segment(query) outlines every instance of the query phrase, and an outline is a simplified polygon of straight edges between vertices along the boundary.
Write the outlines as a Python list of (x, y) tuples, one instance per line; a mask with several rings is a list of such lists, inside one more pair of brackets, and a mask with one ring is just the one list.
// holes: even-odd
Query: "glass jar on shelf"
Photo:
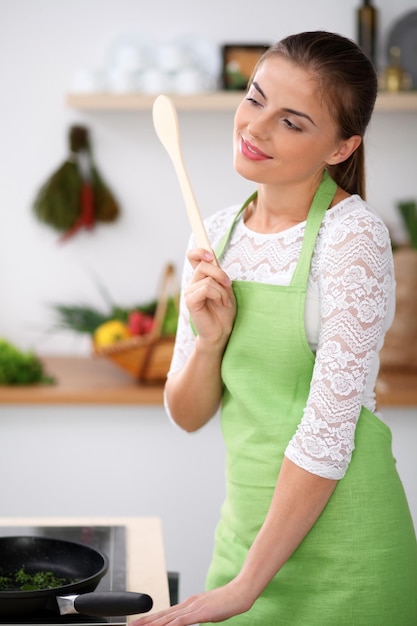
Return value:
[(392, 46), (390, 49), (390, 62), (381, 75), (379, 79), (379, 85), (380, 89), (390, 92), (406, 91), (412, 88), (412, 80), (410, 75), (405, 71), (400, 62), (401, 52), (400, 48), (397, 46)]

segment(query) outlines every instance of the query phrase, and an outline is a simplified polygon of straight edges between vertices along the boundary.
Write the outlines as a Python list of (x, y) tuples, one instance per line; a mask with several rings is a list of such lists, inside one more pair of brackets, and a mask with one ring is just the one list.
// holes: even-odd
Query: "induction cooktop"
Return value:
[[(20, 526), (18, 527), (0, 527), (0, 536), (39, 536), (83, 543), (97, 549), (106, 555), (109, 561), (109, 567), (105, 576), (101, 579), (96, 591), (126, 591), (126, 529), (122, 526), (76, 526), (54, 527)], [(4, 618), (0, 617), (0, 625), (6, 625), (13, 626), (17, 624), (23, 625), (38, 624), (59, 626), (63, 624), (86, 625), (119, 625), (124, 626), (128, 623), (126, 616), (94, 617), (75, 615), (60, 616), (44, 611), (32, 616), (25, 616), (15, 619), (10, 617)]]

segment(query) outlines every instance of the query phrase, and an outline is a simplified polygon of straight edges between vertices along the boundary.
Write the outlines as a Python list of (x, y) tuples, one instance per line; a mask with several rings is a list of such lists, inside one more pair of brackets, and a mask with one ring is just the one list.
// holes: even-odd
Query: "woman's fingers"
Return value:
[[(213, 252), (200, 248), (196, 248), (188, 251), (187, 256), (188, 259), (193, 266), (194, 267), (202, 261), (205, 261), (212, 264), (215, 259), (215, 256)], [(218, 265), (218, 263), (215, 264)]]
[(194, 269), (192, 278), (184, 292), (185, 302), (199, 338), (206, 341), (217, 348), (224, 345), (231, 332), (236, 311), (236, 304), (232, 286), (232, 281), (219, 265), (212, 262), (215, 257), (213, 253), (203, 249), (193, 249), (188, 252), (188, 258)]
[(232, 305), (230, 294), (224, 286), (210, 277), (207, 276), (195, 282), (191, 283), (187, 289), (185, 295), (187, 305), (190, 311), (194, 309), (199, 309), (206, 305), (209, 300), (213, 305), (231, 307)]
[(132, 626), (192, 626), (197, 623), (216, 622), (221, 622), (235, 615), (239, 614), (248, 610), (250, 606), (238, 589), (232, 583), (223, 587), (199, 594), (191, 597), (179, 604), (158, 613), (145, 617), (133, 622)]
[(223, 271), (219, 265), (214, 265), (211, 261), (215, 258), (213, 253), (202, 249), (194, 249), (189, 251), (188, 258), (195, 270), (192, 278), (186, 291), (186, 297), (187, 305), (194, 306), (202, 306), (207, 300), (214, 304), (230, 307), (233, 301), (233, 293), (231, 287), (231, 281), (227, 274)]
[(213, 264), (212, 260), (216, 258), (213, 253), (202, 249), (194, 249), (189, 251), (188, 256), (187, 254), (188, 259), (195, 270), (192, 280), (192, 282), (196, 282), (202, 279), (206, 276), (209, 276), (221, 284), (227, 287), (231, 286), (231, 281), (227, 274), (222, 269), (219, 264)]
[(193, 624), (194, 617), (192, 607), (190, 607), (190, 599), (188, 599), (183, 602), (167, 609), (148, 616), (143, 617), (133, 622), (130, 626), (160, 626), (179, 625)]

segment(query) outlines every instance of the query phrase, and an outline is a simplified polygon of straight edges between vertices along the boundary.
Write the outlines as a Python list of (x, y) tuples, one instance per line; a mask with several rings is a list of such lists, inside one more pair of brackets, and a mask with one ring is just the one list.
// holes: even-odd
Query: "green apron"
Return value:
[[(417, 626), (417, 549), (414, 528), (391, 448), (391, 433), (388, 427), (369, 411), (363, 407), (356, 430), (354, 453), (346, 475), (338, 484), (327, 506), (302, 543), (247, 613), (232, 618), (224, 623), (239, 626)], [(235, 280), (233, 287), (237, 302), (237, 316), (222, 364), (223, 392), (221, 422), (226, 448), (226, 497), (216, 532), (213, 558), (207, 577), (207, 589), (215, 588), (231, 580), (240, 570), (250, 547), (267, 514), (287, 444), (295, 433), (307, 402), (315, 358), (306, 339), (304, 320), (306, 289), (315, 242), (325, 212), (331, 203), (336, 187), (326, 173), (309, 210), (301, 254), (291, 283), (288, 287)], [(220, 258), (226, 247), (235, 223), (250, 200), (241, 209), (216, 252)]]

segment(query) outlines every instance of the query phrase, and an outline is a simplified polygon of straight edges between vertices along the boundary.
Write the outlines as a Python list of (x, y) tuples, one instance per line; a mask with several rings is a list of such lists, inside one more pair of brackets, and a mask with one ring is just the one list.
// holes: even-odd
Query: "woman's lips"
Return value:
[(253, 145), (247, 141), (242, 137), (241, 140), (241, 153), (246, 157), (252, 160), (258, 161), (270, 159), (272, 158)]

